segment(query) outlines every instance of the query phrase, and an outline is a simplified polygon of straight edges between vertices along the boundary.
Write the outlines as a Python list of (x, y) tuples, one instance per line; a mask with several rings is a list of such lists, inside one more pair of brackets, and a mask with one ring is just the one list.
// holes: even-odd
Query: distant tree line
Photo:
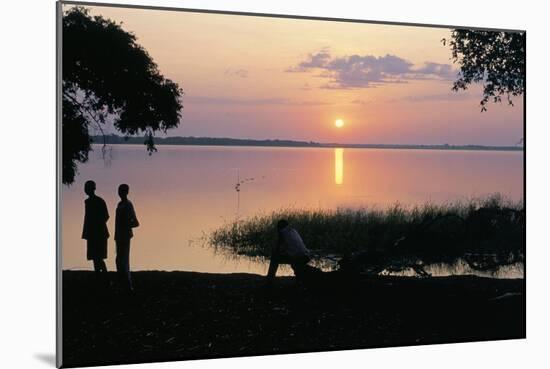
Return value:
[[(264, 140), (250, 139), (227, 138), (182, 136), (174, 136), (170, 137), (156, 137), (155, 142), (159, 145), (185, 145), (218, 146), (248, 146), (271, 147), (309, 147), (332, 148), (369, 148), (392, 149), (424, 149), (447, 150), (490, 150), (513, 151), (519, 151), (523, 150), (523, 146), (494, 146), (472, 145), (451, 145), (447, 144), (433, 145), (393, 144), (352, 144), (330, 143), (322, 143), (311, 141), (301, 141), (291, 140), (269, 139)], [(91, 136), (92, 143), (103, 144), (142, 144), (147, 140), (147, 136), (141, 137), (135, 136), (127, 137), (111, 134), (109, 135), (101, 135)]]

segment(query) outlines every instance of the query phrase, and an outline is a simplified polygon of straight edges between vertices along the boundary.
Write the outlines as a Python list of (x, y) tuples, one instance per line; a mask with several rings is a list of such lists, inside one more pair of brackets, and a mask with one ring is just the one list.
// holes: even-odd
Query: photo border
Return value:
[[(62, 271), (62, 221), (61, 217), (62, 205), (62, 79), (62, 21), (64, 5), (119, 8), (193, 13), (244, 16), (282, 19), (289, 19), (353, 23), (395, 26), (404, 26), (430, 28), (459, 29), (485, 31), (517, 33), (522, 33), (525, 39), (525, 46), (524, 61), (525, 67), (523, 101), (523, 201), (525, 214), (524, 257), (523, 283), (524, 287), (524, 319), (525, 335), (522, 339), (527, 339), (527, 211), (527, 70), (527, 31), (523, 29), (515, 29), (469, 26), (464, 26), (406, 22), (370, 20), (359, 19), (267, 13), (239, 11), (217, 10), (149, 5), (142, 5), (94, 2), (56, 0), (56, 84), (55, 88), (56, 102), (56, 230), (56, 367), (63, 367), (62, 357), (63, 353), (62, 342), (63, 338), (62, 327), (63, 318)], [(303, 352), (304, 353), (325, 352), (335, 352), (339, 351), (399, 347), (413, 347), (418, 345), (383, 345), (364, 348), (346, 348)], [(253, 357), (286, 354), (282, 352), (277, 354), (271, 353), (267, 354), (219, 356), (214, 358)], [(485, 342), (483, 341), (455, 341), (426, 344), (420, 346), (428, 346), (455, 343), (462, 343)], [(160, 362), (172, 362), (205, 359), (200, 357), (180, 360), (165, 360)], [(126, 364), (145, 363), (154, 363), (160, 361), (141, 361), (137, 362), (129, 362)], [(500, 341), (513, 339), (486, 340), (489, 341)], [(297, 354), (301, 352), (288, 352)]]

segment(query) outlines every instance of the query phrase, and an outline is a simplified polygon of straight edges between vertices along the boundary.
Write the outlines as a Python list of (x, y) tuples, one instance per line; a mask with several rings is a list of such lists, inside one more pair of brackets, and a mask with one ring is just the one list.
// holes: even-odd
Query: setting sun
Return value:
[(341, 119), (337, 119), (335, 122), (335, 127), (340, 128), (344, 126), (344, 121)]

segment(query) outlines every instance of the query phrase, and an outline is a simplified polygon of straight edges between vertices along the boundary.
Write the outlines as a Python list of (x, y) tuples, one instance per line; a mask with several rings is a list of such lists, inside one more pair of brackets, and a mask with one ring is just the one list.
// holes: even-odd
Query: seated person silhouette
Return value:
[(106, 224), (109, 216), (105, 201), (100, 197), (95, 194), (96, 186), (95, 181), (89, 180), (85, 182), (84, 191), (88, 196), (85, 202), (85, 211), (82, 238), (87, 240), (87, 260), (92, 260), (96, 274), (98, 276), (102, 273), (106, 273), (107, 269), (104, 261), (107, 257), (107, 241), (109, 237), (108, 229)]
[(303, 282), (311, 276), (322, 272), (318, 269), (307, 265), (311, 259), (310, 252), (306, 247), (299, 233), (289, 225), (288, 220), (282, 219), (277, 223), (278, 239), (277, 243), (272, 249), (272, 253), (267, 276), (267, 285), (271, 286), (277, 271), (279, 264), (290, 264), (291, 267), (298, 281)]
[(121, 199), (116, 208), (115, 227), (116, 257), (116, 265), (120, 280), (124, 282), (130, 291), (133, 291), (133, 285), (130, 272), (129, 257), (130, 259), (130, 241), (133, 236), (132, 228), (138, 227), (139, 225), (132, 202), (128, 199), (129, 187), (127, 184), (121, 184), (118, 188), (118, 194)]

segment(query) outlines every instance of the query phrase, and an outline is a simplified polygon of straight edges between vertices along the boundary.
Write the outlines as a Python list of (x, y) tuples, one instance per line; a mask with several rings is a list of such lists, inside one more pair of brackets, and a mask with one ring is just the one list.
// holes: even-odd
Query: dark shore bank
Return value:
[(134, 272), (136, 292), (132, 297), (118, 291), (114, 272), (108, 274), (113, 286), (99, 290), (92, 272), (63, 271), (63, 366), (67, 367), (269, 354), (487, 340), (525, 338), (525, 297), (523, 280), (503, 280), (466, 276), (422, 279), (401, 277), (347, 278), (338, 273), (327, 273), (314, 285), (306, 287), (297, 285), (292, 277), (280, 277), (270, 291), (263, 288), (264, 277), (250, 274), (211, 274), (187, 272)]

